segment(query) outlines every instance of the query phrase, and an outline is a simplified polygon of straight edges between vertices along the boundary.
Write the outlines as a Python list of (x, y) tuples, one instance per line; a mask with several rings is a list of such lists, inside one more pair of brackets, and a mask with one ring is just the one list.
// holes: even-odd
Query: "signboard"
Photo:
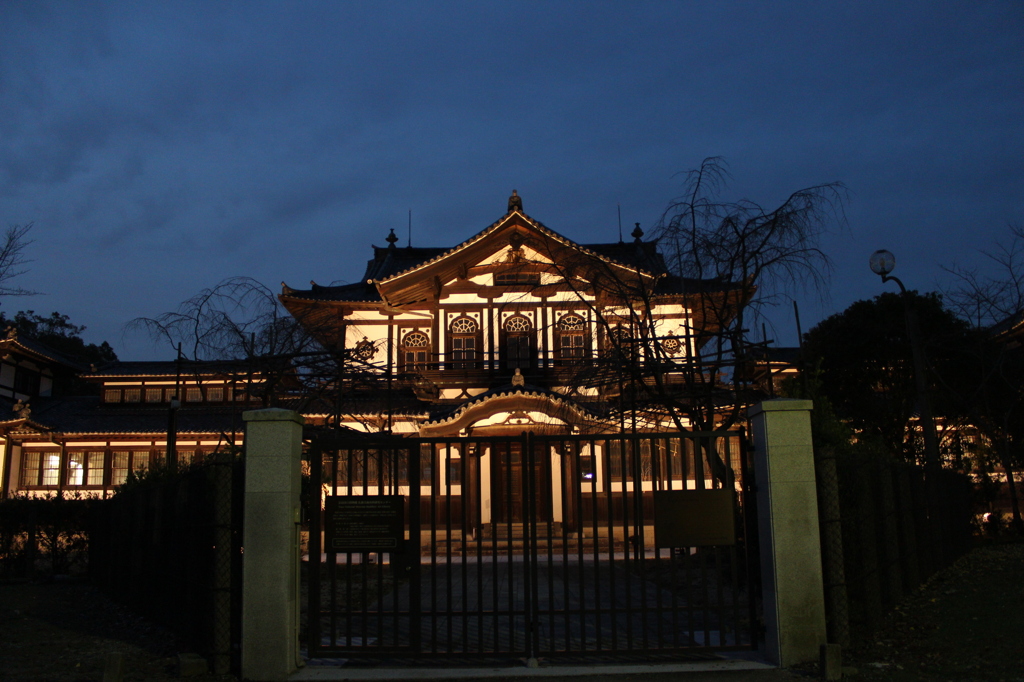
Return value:
[(326, 552), (398, 552), (404, 538), (404, 497), (400, 495), (352, 496), (335, 496), (325, 497), (324, 547)]
[(735, 545), (735, 512), (733, 491), (726, 489), (711, 490), (675, 490), (654, 492), (654, 526), (656, 547), (663, 548)]

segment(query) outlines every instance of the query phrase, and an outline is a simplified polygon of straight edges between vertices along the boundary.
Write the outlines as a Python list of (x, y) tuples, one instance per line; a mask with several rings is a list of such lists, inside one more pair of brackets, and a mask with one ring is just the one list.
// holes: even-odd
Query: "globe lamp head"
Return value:
[(876, 274), (883, 277), (887, 276), (895, 268), (895, 258), (893, 254), (887, 250), (882, 249), (874, 252), (869, 259), (869, 264), (872, 271)]

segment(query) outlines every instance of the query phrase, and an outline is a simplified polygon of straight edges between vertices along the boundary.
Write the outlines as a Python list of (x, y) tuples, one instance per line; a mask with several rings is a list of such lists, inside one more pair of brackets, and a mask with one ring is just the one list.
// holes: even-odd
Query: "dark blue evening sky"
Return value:
[[(1024, 8), (1021, 2), (628, 2), (468, 3), (12, 2), (0, 3), (0, 226), (34, 222), (31, 270), (16, 283), (46, 295), (0, 301), (7, 314), (23, 308), (67, 312), (93, 342), (108, 338), (124, 359), (169, 357), (169, 351), (121, 334), (130, 318), (156, 315), (226, 276), (249, 275), (273, 286), (356, 280), (362, 273), (371, 243), (382, 245), (390, 227), (405, 240), (408, 209), (412, 209), (414, 246), (453, 246), (501, 217), (512, 187), (521, 193), (527, 213), (575, 241), (616, 241), (618, 203), (628, 230), (637, 221), (649, 232), (680, 187), (681, 173), (713, 155), (725, 156), (735, 179), (725, 196), (775, 206), (796, 188), (838, 180), (849, 187), (848, 229), (823, 244), (837, 266), (826, 306), (800, 299), (804, 328), (857, 300), (887, 290), (867, 268), (868, 255), (883, 246), (897, 254), (897, 273), (911, 288), (932, 289), (949, 284), (941, 265), (985, 263), (977, 254), (1024, 220)], [(780, 342), (796, 343), (791, 305), (772, 315)]]

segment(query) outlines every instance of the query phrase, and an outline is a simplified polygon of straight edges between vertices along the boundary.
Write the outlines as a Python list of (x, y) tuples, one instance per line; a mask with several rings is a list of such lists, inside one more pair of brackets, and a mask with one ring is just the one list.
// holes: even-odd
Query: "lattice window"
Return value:
[(510, 316), (505, 322), (504, 329), (508, 332), (521, 332), (523, 333), (532, 331), (532, 325), (530, 321), (527, 317), (520, 315)]
[(564, 363), (571, 363), (582, 359), (586, 354), (586, 322), (581, 316), (573, 314), (567, 314), (560, 319), (557, 326), (558, 350), (560, 360)]
[(401, 344), (401, 355), (404, 371), (410, 371), (426, 369), (428, 365), (430, 350), (430, 342), (428, 337), (423, 333), (416, 330), (405, 335)]
[(585, 331), (586, 327), (586, 322), (581, 316), (574, 314), (567, 314), (560, 319), (558, 325), (559, 330), (564, 331)]
[(478, 328), (476, 321), (471, 318), (465, 317), (460, 317), (453, 321), (449, 330), (454, 334), (474, 334), (477, 332)]
[(468, 317), (459, 317), (450, 324), (451, 337), (450, 366), (455, 369), (471, 369), (477, 366), (479, 343), (478, 335), (479, 327), (476, 321)]
[(505, 366), (509, 369), (519, 368), (524, 369), (531, 367), (533, 356), (532, 323), (528, 318), (522, 315), (513, 315), (505, 320), (503, 327), (505, 334)]

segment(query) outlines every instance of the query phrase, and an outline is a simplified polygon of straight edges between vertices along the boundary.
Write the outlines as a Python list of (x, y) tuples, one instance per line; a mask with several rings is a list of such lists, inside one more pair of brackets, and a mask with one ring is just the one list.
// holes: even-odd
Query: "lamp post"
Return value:
[(881, 277), (883, 283), (893, 281), (899, 286), (904, 307), (906, 325), (908, 337), (911, 346), (915, 383), (920, 419), (924, 440), (924, 462), (926, 470), (932, 472), (940, 466), (938, 442), (927, 383), (927, 365), (918, 332), (916, 320), (907, 290), (900, 279), (889, 274), (894, 269), (896, 261), (892, 253), (884, 249), (873, 252), (868, 263), (872, 271)]

